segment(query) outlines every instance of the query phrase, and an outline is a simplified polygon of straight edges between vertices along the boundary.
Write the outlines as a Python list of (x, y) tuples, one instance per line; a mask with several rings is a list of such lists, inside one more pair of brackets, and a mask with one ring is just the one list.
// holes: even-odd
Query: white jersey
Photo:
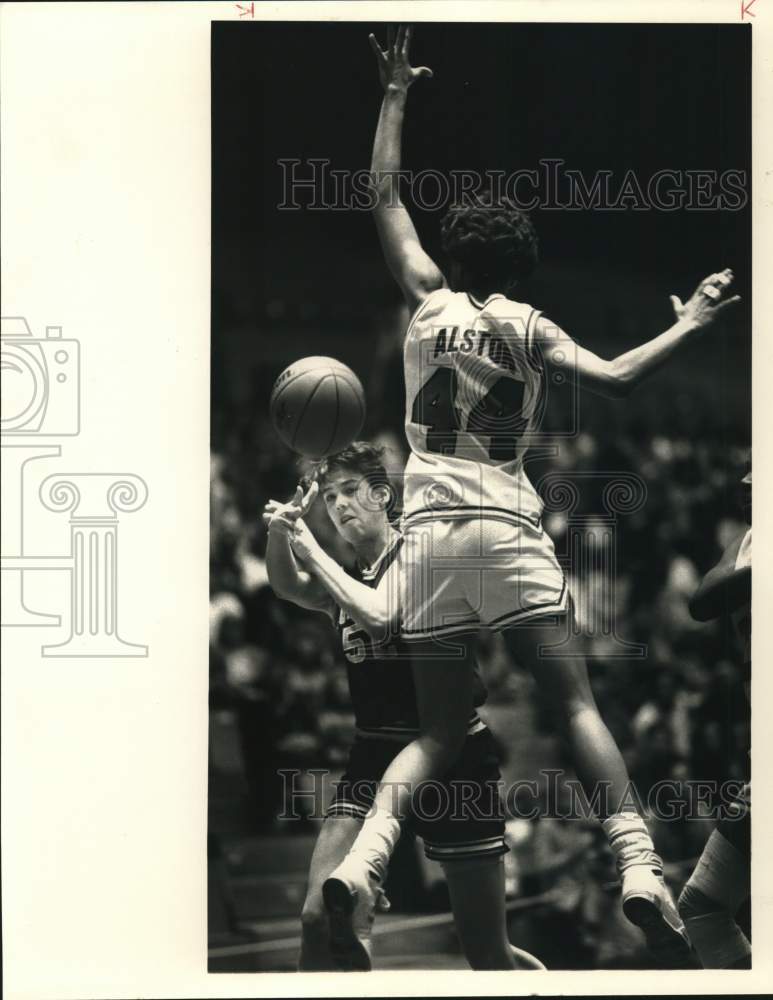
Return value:
[(539, 311), (496, 293), (480, 303), (469, 294), (443, 288), (431, 293), (414, 314), (403, 345), (406, 392), (406, 433), (411, 452), (405, 471), (404, 512), (406, 525), (428, 519), (483, 517), (538, 524), (543, 504), (524, 472), (525, 439), (537, 429), (544, 399), (542, 359), (534, 341), (534, 327)]

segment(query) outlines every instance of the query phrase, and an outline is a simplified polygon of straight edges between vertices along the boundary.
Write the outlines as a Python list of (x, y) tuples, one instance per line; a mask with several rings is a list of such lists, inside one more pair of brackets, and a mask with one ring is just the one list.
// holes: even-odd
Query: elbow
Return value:
[(369, 612), (362, 623), (374, 643), (385, 643), (389, 641), (390, 637), (390, 617), (379, 609), (376, 609)]
[(614, 362), (612, 362), (609, 367), (608, 376), (606, 382), (608, 397), (615, 399), (624, 399), (629, 397), (635, 387), (635, 382), (630, 371), (623, 368)]

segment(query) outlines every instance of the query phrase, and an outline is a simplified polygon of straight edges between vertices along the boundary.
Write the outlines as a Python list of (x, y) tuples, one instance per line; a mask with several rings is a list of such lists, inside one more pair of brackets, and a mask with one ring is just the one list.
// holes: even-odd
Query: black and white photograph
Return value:
[(208, 923), (210, 971), (749, 969), (752, 965), (750, 857), (751, 501), (751, 28), (740, 24), (293, 22), (212, 25), (212, 258)]
[(773, 162), (773, 0), (367, 0), (254, 0), (22, 3), (0, 3), (1, 545), (0, 812), (3, 989), (8, 1000), (176, 1000), (273, 997), (766, 995), (773, 976), (773, 896), (769, 645), (771, 445)]

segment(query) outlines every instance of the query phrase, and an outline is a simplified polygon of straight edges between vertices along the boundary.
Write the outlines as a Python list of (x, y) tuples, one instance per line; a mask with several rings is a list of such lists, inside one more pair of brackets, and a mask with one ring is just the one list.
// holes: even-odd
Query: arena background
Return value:
[[(372, 220), (365, 211), (283, 211), (283, 159), (329, 159), (333, 169), (358, 170), (368, 165), (381, 95), (367, 33), (386, 36), (383, 24), (212, 24), (212, 424), (209, 853), (210, 970), (215, 971), (293, 969), (306, 870), (318, 821), (278, 821), (284, 792), (278, 769), (298, 769), (302, 784), (313, 769), (339, 770), (352, 727), (342, 657), (327, 621), (276, 599), (267, 584), (260, 512), (268, 497), (287, 498), (298, 480), (294, 458), (278, 441), (267, 420), (272, 381), (289, 362), (311, 353), (335, 356), (355, 369), (365, 385), (369, 413), (363, 435), (387, 443), (395, 470), (405, 459), (400, 341), (407, 316), (380, 254)], [(528, 466), (535, 481), (549, 468), (634, 472), (648, 485), (643, 510), (619, 522), (617, 628), (623, 638), (648, 645), (646, 660), (611, 659), (602, 639), (588, 641), (595, 694), (642, 794), (662, 779), (719, 781), (742, 777), (748, 770), (749, 716), (733, 648), (722, 625), (696, 625), (686, 609), (689, 595), (740, 525), (736, 488), (750, 451), (751, 221), (748, 205), (741, 210), (534, 211), (543, 262), (521, 294), (598, 354), (612, 357), (670, 325), (669, 292), (686, 297), (705, 274), (733, 266), (743, 303), (722, 329), (689, 346), (627, 401), (581, 398), (579, 435), (560, 444), (559, 458)], [(590, 180), (598, 170), (612, 171), (616, 183), (632, 168), (644, 183), (658, 170), (750, 170), (750, 31), (741, 26), (425, 24), (416, 27), (413, 62), (433, 67), (434, 81), (420, 81), (409, 96), (403, 165), (412, 169), (511, 171), (557, 157)], [(554, 968), (647, 967), (639, 936), (620, 917), (613, 870), (595, 826), (549, 817), (509, 822), (510, 939)], [(439, 872), (404, 841), (392, 867), (392, 913), (377, 926), (377, 968), (462, 968)], [(484, 643), (481, 663), (490, 693), (485, 713), (503, 748), (505, 779), (540, 778), (540, 770), (567, 766), (529, 679), (494, 640)], [(653, 818), (653, 833), (678, 890), (703, 845), (711, 820), (664, 823)], [(438, 256), (438, 213), (415, 210), (414, 218), (430, 253)], [(338, 557), (347, 561), (321, 511), (314, 511), (312, 527)], [(545, 426), (561, 428), (568, 403), (554, 393)], [(600, 511), (597, 493), (585, 490), (580, 511), (591, 518)], [(546, 523), (560, 548), (567, 521), (557, 515)]]

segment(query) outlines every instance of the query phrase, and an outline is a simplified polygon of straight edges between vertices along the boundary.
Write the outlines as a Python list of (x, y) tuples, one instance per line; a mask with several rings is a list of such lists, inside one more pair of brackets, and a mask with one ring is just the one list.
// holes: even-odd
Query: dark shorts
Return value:
[[(442, 781), (424, 783), (414, 791), (411, 814), (404, 820), (404, 826), (422, 838), (426, 856), (434, 861), (447, 862), (502, 855), (509, 851), (504, 838), (504, 808), (500, 792), (499, 758), (490, 730), (484, 729), (468, 737), (461, 754)], [(358, 737), (351, 748), (345, 773), (338, 783), (326, 816), (353, 816), (364, 820), (371, 808), (379, 782), (387, 767), (406, 742), (370, 737)]]
[(716, 828), (719, 833), (737, 850), (746, 858), (750, 858), (751, 850), (751, 821), (750, 817), (751, 803), (751, 792), (750, 785), (746, 784), (737, 795), (733, 798), (725, 809), (725, 816), (718, 820)]

